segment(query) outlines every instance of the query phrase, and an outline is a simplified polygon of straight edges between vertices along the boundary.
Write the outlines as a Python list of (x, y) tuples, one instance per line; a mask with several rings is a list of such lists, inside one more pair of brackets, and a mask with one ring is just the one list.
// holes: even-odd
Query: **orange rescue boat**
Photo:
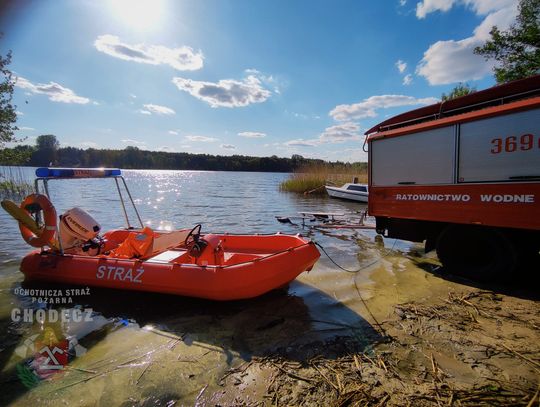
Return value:
[[(231, 300), (252, 298), (288, 284), (303, 272), (311, 269), (321, 255), (313, 242), (299, 235), (272, 234), (268, 235), (202, 234), (200, 224), (191, 229), (184, 229), (171, 232), (155, 231), (143, 226), (124, 179), (119, 169), (63, 169), (41, 168), (36, 171), (36, 194), (29, 196), (17, 210), (8, 209), (9, 205), (2, 204), (19, 222), (27, 242), (40, 242), (41, 248), (26, 255), (21, 264), (21, 270), (28, 281), (43, 281), (131, 290), (149, 291), (218, 300)], [(126, 220), (126, 229), (112, 230), (99, 236), (100, 226), (87, 213), (75, 207), (61, 216), (58, 223), (51, 214), (55, 207), (48, 205), (48, 181), (55, 179), (82, 178), (103, 178), (115, 179)], [(132, 227), (125, 207), (125, 200), (120, 187), (120, 181), (140, 223), (140, 228)], [(39, 194), (39, 181), (43, 182), (44, 195)], [(56, 232), (52, 237), (49, 231), (54, 228)], [(46, 224), (42, 225), (41, 218), (46, 219)]]

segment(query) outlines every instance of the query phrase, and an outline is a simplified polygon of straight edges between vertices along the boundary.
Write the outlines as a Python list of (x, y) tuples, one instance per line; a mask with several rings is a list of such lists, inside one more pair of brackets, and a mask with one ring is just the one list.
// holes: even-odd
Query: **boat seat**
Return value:
[(167, 250), (162, 252), (147, 259), (146, 260), (150, 262), (157, 263), (161, 263), (165, 264), (176, 263), (175, 259), (176, 260), (186, 254), (187, 252), (183, 250)]
[(177, 231), (167, 232), (162, 232), (154, 233), (154, 237), (152, 254), (154, 255), (160, 252), (179, 246), (183, 244), (191, 229), (182, 229)]
[(182, 229), (177, 231), (167, 232), (154, 232), (154, 238), (152, 248), (142, 259), (146, 260), (154, 257), (160, 254), (181, 246), (183, 247), (184, 242), (189, 233), (192, 229)]
[[(143, 260), (153, 257), (183, 244), (191, 229), (185, 229), (169, 232), (155, 232), (146, 226), (142, 231), (136, 232), (128, 232), (123, 241), (119, 242), (116, 248), (111, 250), (111, 256), (121, 258), (139, 258)], [(145, 236), (151, 240), (144, 239)]]

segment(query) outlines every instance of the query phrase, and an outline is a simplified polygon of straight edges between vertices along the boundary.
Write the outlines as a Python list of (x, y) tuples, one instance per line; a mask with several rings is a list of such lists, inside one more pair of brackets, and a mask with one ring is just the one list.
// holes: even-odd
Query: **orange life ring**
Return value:
[(43, 212), (43, 216), (45, 225), (37, 234), (28, 227), (19, 221), (19, 229), (24, 240), (30, 245), (34, 247), (40, 247), (47, 246), (54, 247), (56, 229), (57, 225), (57, 216), (55, 208), (47, 197), (47, 196), (40, 194), (33, 194), (26, 197), (19, 207), (29, 214), (27, 207), (34, 205), (39, 207)]

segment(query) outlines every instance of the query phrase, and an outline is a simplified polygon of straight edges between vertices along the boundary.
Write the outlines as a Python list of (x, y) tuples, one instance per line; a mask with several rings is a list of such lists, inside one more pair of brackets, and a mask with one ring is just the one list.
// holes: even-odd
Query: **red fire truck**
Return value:
[(454, 273), (485, 279), (497, 274), (510, 271), (523, 262), (537, 257), (540, 249), (540, 75), (538, 75), (404, 113), (384, 121), (366, 132), (369, 155), (369, 214), (376, 217), (377, 231), (386, 236), (416, 242), (425, 242), (426, 252), (435, 249), (444, 267)]

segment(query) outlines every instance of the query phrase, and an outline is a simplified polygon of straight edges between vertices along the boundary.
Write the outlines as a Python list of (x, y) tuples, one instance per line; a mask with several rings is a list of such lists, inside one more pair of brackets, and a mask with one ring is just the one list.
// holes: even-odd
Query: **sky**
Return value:
[(39, 134), (55, 134), (62, 146), (124, 149), (127, 145), (149, 150), (215, 154), (289, 157), (293, 154), (334, 161), (368, 161), (362, 149), (365, 131), (388, 117), (435, 102), (462, 81), (480, 90), (494, 85), (493, 63), (473, 53), (474, 47), (485, 43), (492, 25), (504, 30), (515, 21), (518, 0), (323, 0), (78, 0), (33, 1), (15, 0), (0, 6), (0, 53), (13, 52), (10, 68), (17, 77), (14, 99), (18, 114), (18, 137), (32, 145)]

